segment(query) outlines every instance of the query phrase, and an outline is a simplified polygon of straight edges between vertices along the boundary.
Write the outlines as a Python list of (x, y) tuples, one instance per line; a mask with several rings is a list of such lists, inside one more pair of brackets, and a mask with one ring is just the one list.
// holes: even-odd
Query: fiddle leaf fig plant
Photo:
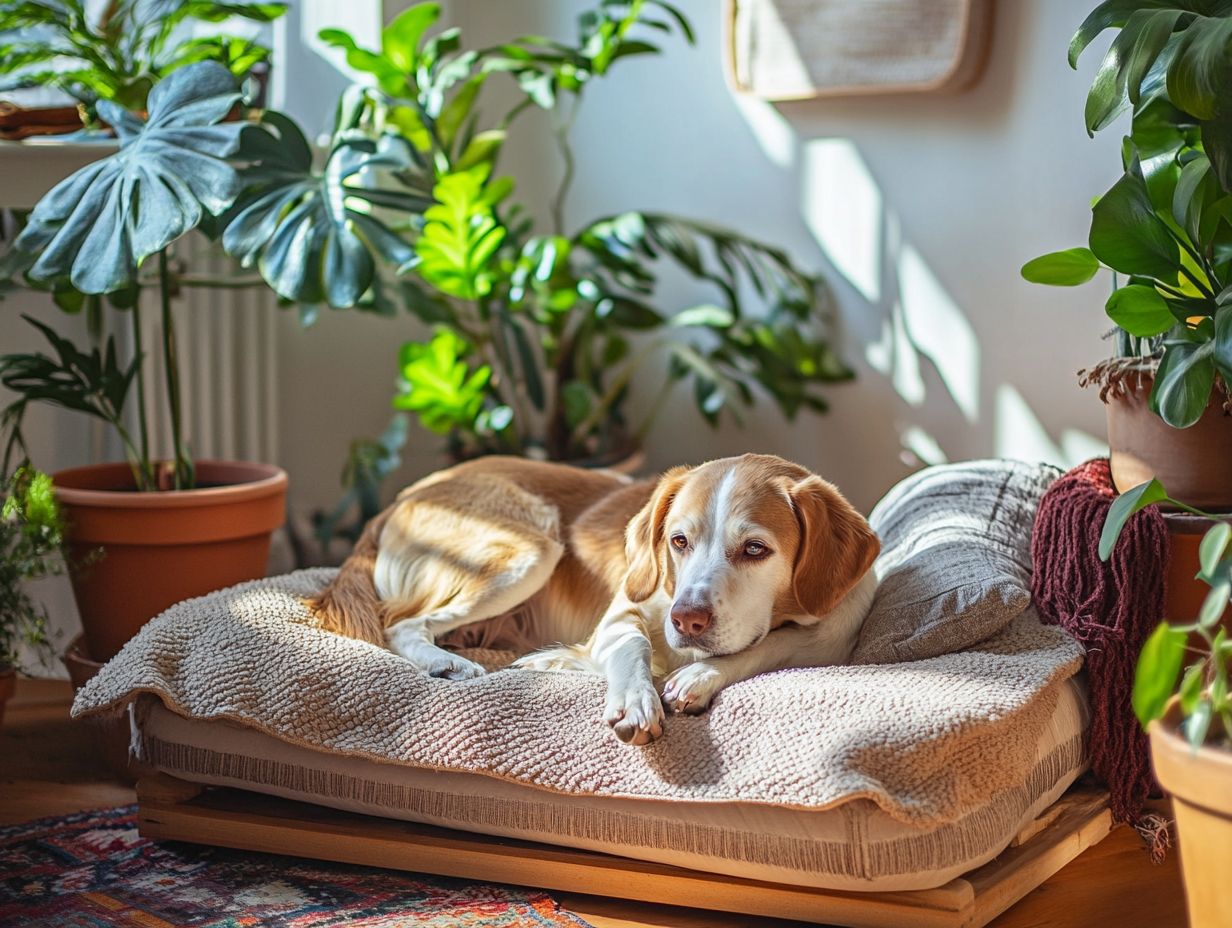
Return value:
[(1104, 309), (1117, 328), (1117, 352), (1128, 364), (1101, 366), (1111, 377), (1124, 368), (1154, 370), (1150, 406), (1167, 424), (1184, 429), (1202, 417), (1216, 388), (1226, 399), (1232, 371), (1232, 317), (1227, 318), (1232, 272), (1232, 106), (1226, 91), (1232, 68), (1232, 3), (1221, 0), (1169, 0), (1162, 2), (1111, 0), (1099, 5), (1080, 26), (1069, 47), (1072, 66), (1096, 36), (1109, 27), (1118, 30), (1088, 93), (1085, 120), (1090, 134), (1106, 128), (1125, 110), (1131, 111), (1130, 131), (1122, 147), (1123, 175), (1093, 206), (1088, 246), (1045, 255), (1025, 264), (1021, 272), (1028, 281), (1059, 286), (1081, 285), (1103, 268), (1113, 272), (1114, 289)]
[[(23, 273), (29, 283), (45, 288), (65, 283), (85, 295), (107, 294), (128, 308), (138, 357), (128, 366), (119, 365), (111, 338), (102, 351), (82, 352), (47, 327), (36, 324), (54, 349), (54, 354), (10, 354), (0, 357), (0, 380), (19, 394), (4, 416), (8, 428), (18, 428), (27, 402), (38, 400), (99, 416), (117, 427), (138, 489), (191, 488), (194, 482), (191, 458), (183, 440), (176, 333), (170, 304), (177, 284), (168, 253), (176, 240), (228, 208), (241, 189), (240, 175), (230, 159), (238, 147), (244, 123), (222, 121), (240, 97), (233, 75), (216, 62), (199, 62), (174, 71), (149, 92), (149, 118), (143, 119), (110, 101), (100, 101), (100, 113), (118, 130), (119, 150), (67, 177), (41, 199), (0, 265), (0, 277)], [(175, 460), (161, 475), (150, 456), (141, 364), (140, 288), (153, 284), (160, 296), (166, 398), (172, 426)], [(138, 437), (131, 438), (123, 423), (130, 384), (137, 388)], [(141, 274), (148, 258), (156, 258), (157, 275)]]
[[(127, 110), (146, 110), (151, 89), (175, 69), (210, 60), (225, 68), (240, 83), (260, 64), (267, 62), (271, 51), (255, 41), (223, 33), (200, 37), (181, 37), (176, 30), (191, 22), (220, 24), (234, 17), (262, 24), (284, 15), (289, 5), (279, 2), (215, 2), (211, 0), (110, 0), (105, 4), (93, 4), (85, 0), (0, 0), (0, 91), (35, 86), (59, 88), (80, 101), (93, 116), (99, 101), (110, 101)], [(101, 109), (96, 115), (110, 125), (111, 121)]]
[[(1162, 716), (1175, 698), (1179, 704), (1182, 732), (1195, 749), (1212, 739), (1232, 748), (1232, 696), (1229, 691), (1229, 672), (1232, 668), (1232, 643), (1221, 620), (1232, 599), (1232, 526), (1225, 520), (1172, 499), (1156, 478), (1120, 495), (1110, 507), (1101, 536), (1099, 554), (1106, 562), (1130, 516), (1149, 506), (1164, 504), (1210, 519), (1211, 523), (1199, 547), (1200, 579), (1211, 587), (1193, 623), (1160, 623), (1144, 644), (1137, 663), (1132, 699), (1133, 710), (1143, 727)], [(1202, 644), (1198, 649), (1192, 645), (1194, 637)]]

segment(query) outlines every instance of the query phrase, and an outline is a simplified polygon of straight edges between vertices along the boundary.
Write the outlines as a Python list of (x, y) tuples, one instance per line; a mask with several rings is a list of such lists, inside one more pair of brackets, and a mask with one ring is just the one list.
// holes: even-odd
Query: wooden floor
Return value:
[[(70, 694), (67, 682), (22, 680), (0, 731), (0, 825), (80, 810), (128, 804), (136, 800), (132, 789), (110, 779), (89, 736), (68, 718)], [(1135, 833), (1122, 827), (1084, 854), (992, 924), (993, 928), (1097, 928), (1106, 924), (1124, 928), (1183, 928), (1186, 920), (1176, 853), (1162, 866), (1151, 865)], [(798, 923), (760, 920), (556, 893), (563, 906), (599, 928), (798, 928)]]

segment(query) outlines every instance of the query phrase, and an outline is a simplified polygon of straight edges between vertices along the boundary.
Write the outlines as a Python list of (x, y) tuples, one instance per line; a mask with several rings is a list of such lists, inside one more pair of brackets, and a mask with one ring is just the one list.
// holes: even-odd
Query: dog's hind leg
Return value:
[(536, 544), (522, 547), (516, 558), (505, 562), (498, 573), (477, 584), (461, 590), (444, 605), (428, 612), (394, 620), (399, 605), (397, 601), (387, 603), (386, 639), (390, 648), (431, 675), (451, 679), (465, 679), (482, 675), (485, 670), (481, 666), (434, 644), (437, 637), (457, 628), (505, 614), (532, 597), (549, 579), (564, 550), (559, 543), (543, 536)]
[(467, 491), (448, 500), (407, 499), (386, 525), (374, 572), (375, 584), (384, 602), (386, 643), (393, 650), (433, 676), (462, 680), (481, 675), (484, 668), (435, 644), (437, 637), (457, 628), (503, 615), (519, 607), (547, 584), (565, 550), (558, 538), (557, 511), (507, 482), (490, 479), (468, 481)]

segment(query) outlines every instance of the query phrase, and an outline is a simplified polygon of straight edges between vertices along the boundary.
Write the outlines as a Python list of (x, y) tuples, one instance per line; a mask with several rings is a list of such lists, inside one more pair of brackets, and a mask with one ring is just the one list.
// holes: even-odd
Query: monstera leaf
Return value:
[(242, 123), (219, 124), (240, 97), (233, 76), (215, 62), (200, 62), (175, 71), (150, 92), (148, 121), (104, 100), (98, 104), (99, 114), (116, 129), (120, 144), (119, 151), (76, 172), (52, 189), (38, 204), (8, 257), (6, 271), (25, 270), (31, 281), (44, 282), (67, 278), (79, 292), (94, 294), (118, 291), (133, 283), (141, 262), (199, 225), (207, 213), (216, 215), (228, 208), (241, 189), (238, 171), (226, 160), (238, 147)]
[(417, 215), (432, 204), (431, 196), (405, 186), (377, 185), (372, 178), (416, 166), (406, 141), (391, 134), (376, 139), (344, 133), (336, 139), (323, 171), (313, 172), (311, 149), (296, 124), (282, 114), (266, 113), (261, 127), (251, 127), (246, 133), (241, 157), (253, 163), (244, 173), (249, 189), (229, 217), (222, 239), (225, 250), (247, 265), (257, 264), (263, 277), (281, 297), (302, 303), (326, 303), (335, 308), (355, 307), (374, 282), (377, 256), (399, 268), (416, 259), (413, 248), (373, 213), (375, 209), (386, 208)]

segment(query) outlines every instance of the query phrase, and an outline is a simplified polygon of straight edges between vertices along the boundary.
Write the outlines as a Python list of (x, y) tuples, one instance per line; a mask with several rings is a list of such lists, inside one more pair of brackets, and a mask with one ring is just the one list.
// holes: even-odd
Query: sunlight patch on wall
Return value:
[(881, 268), (883, 199), (880, 189), (854, 144), (847, 139), (821, 139), (806, 144), (803, 175), (804, 217), (812, 232), (834, 266), (869, 302), (877, 303), (881, 295)]
[(797, 142), (794, 130), (773, 105), (764, 100), (747, 94), (733, 93), (732, 98), (765, 156), (777, 167), (788, 169), (795, 164)]
[(903, 457), (906, 464), (913, 465), (920, 464), (928, 466), (947, 463), (949, 458), (934, 437), (917, 426), (910, 426), (900, 434), (900, 439), (904, 452)]
[(866, 346), (865, 357), (871, 367), (890, 379), (896, 393), (909, 404), (917, 407), (923, 404), (926, 396), (926, 386), (921, 375), (918, 355), (909, 337), (904, 325), (902, 308), (897, 303), (893, 308), (889, 319), (883, 322), (880, 337)]
[(931, 359), (955, 403), (969, 422), (975, 423), (979, 417), (980, 349), (975, 333), (964, 314), (937, 279), (919, 253), (910, 244), (904, 244), (899, 252), (898, 269), (900, 293), (907, 332), (916, 348)]
[(1060, 446), (1065, 462), (1064, 466), (1068, 468), (1097, 457), (1107, 457), (1109, 452), (1107, 441), (1077, 429), (1066, 429), (1061, 433)]

